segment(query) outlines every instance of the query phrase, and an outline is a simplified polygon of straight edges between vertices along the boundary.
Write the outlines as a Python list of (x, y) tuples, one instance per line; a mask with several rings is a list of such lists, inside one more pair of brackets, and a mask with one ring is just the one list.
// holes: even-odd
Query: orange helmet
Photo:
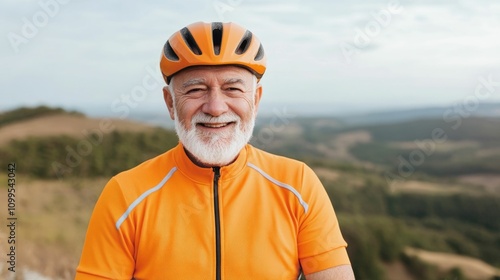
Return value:
[(161, 71), (168, 85), (172, 76), (178, 72), (190, 66), (217, 65), (235, 65), (244, 67), (249, 70), (260, 80), (266, 69), (266, 59), (262, 45), (257, 37), (253, 35), (250, 31), (234, 23), (228, 23), (214, 22), (210, 23), (198, 22), (189, 25), (178, 31), (170, 37), (164, 46), (160, 62)]

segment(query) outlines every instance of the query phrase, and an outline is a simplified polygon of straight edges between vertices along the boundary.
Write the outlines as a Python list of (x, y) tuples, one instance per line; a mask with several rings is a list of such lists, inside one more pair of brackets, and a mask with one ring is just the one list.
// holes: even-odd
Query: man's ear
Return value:
[(260, 102), (262, 94), (262, 86), (261, 84), (257, 84), (256, 90), (254, 98), (254, 111), (255, 115), (257, 115), (258, 109)]
[(172, 95), (170, 92), (170, 88), (168, 86), (164, 86), (163, 89), (163, 94), (164, 100), (169, 112), (170, 116), (172, 120), (175, 120), (174, 105)]

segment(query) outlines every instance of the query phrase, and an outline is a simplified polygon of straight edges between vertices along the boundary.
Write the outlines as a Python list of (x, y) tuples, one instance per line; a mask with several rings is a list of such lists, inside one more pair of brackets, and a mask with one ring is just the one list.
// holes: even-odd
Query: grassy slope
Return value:
[(37, 107), (23, 107), (8, 111), (0, 113), (0, 127), (13, 123), (25, 120), (33, 119), (35, 118), (57, 114), (68, 114), (77, 116), (81, 116), (83, 114), (76, 112), (68, 112), (61, 108), (55, 108), (44, 106), (39, 106)]
[(80, 138), (86, 138), (92, 133), (96, 133), (102, 135), (115, 131), (145, 132), (153, 130), (153, 127), (140, 123), (127, 120), (113, 119), (88, 118), (79, 114), (71, 114), (64, 112), (53, 112), (50, 114), (42, 115), (31, 118), (22, 118), (16, 121), (11, 121), (7, 124), (0, 126), (0, 145), (4, 145), (11, 141), (16, 139), (20, 140), (29, 137), (46, 137), (63, 135)]
[[(76, 266), (80, 256), (88, 221), (96, 200), (106, 182), (110, 178), (93, 178), (65, 177), (60, 180), (40, 180), (18, 169), (16, 192), (16, 205), (18, 217), (17, 239), (20, 244), (17, 248), (17, 254), (19, 262), (18, 270), (22, 272), (23, 268), (28, 268), (50, 277), (62, 279), (73, 279)], [(28, 138), (32, 141), (47, 139), (51, 137), (58, 137), (63, 135), (77, 139), (88, 137), (89, 132), (106, 133), (117, 131), (129, 133), (153, 133), (157, 130), (147, 125), (126, 120), (115, 119), (106, 124), (104, 119), (88, 118), (79, 113), (65, 111), (57, 108), (39, 107), (35, 108), (24, 108), (0, 114), (0, 146), (5, 147), (13, 140), (23, 141)], [(0, 185), (0, 201), (7, 201), (7, 188), (6, 183)], [(0, 182), (7, 182), (6, 167), (1, 167), (0, 174)], [(6, 231), (3, 226), (0, 230), (0, 236), (5, 240)], [(21, 166), (25, 158), (16, 158), (19, 168), (27, 166)], [(0, 211), (0, 219), (6, 220), (6, 211)], [(0, 279), (5, 278), (8, 274), (0, 269)], [(2, 253), (0, 260), (5, 264), (6, 256)], [(64, 151), (65, 146), (57, 147)], [(107, 130), (110, 126), (114, 130)], [(106, 135), (102, 141), (107, 140)], [(99, 146), (94, 146), (95, 151)]]
[(468, 279), (474, 280), (491, 279), (495, 276), (500, 276), (500, 269), (494, 267), (480, 260), (473, 258), (455, 254), (435, 252), (412, 248), (409, 247), (405, 249), (405, 253), (410, 256), (415, 256), (429, 263), (435, 264), (439, 269), (445, 271), (450, 270), (456, 267), (460, 268)]
[[(494, 220), (495, 211), (500, 205), (479, 207), (474, 205), (481, 205), (483, 196), (487, 201), (492, 200), (491, 195), (488, 189), (475, 187), (459, 182), (434, 178), (430, 180), (418, 180), (398, 182), (391, 186), (386, 185), (383, 175), (379, 172), (355, 167), (339, 169), (330, 169), (324, 166), (314, 168), (324, 184), (337, 211), (345, 236), (352, 246), (347, 250), (355, 250), (350, 254), (357, 254), (355, 261), (360, 262), (360, 257), (367, 258), (366, 253), (357, 251), (353, 246), (358, 247), (369, 248), (384, 258), (396, 258), (402, 251), (402, 246), (411, 246), (433, 251), (472, 256), (479, 259), (487, 258), (493, 264), (499, 265), (498, 251), (495, 246), (495, 240), (500, 240), (500, 235), (495, 229), (486, 229), (482, 224), (475, 220), (468, 221), (451, 207), (456, 201), (473, 210), (483, 208), (487, 211), (483, 217), (486, 226), (489, 220)], [(391, 200), (393, 205), (406, 208), (403, 212), (391, 210)], [(386, 275), (392, 271), (393, 265), (386, 265)], [(412, 210), (413, 202), (423, 207)], [(444, 207), (449, 210), (441, 212), (440, 207)]]
[[(16, 237), (18, 241), (17, 252), (19, 263), (19, 270), (29, 268), (49, 277), (61, 277), (65, 279), (73, 279), (76, 266), (79, 259), (88, 221), (94, 205), (107, 179), (101, 178), (93, 179), (63, 180), (40, 180), (18, 175), (16, 188), (18, 225)], [(0, 188), (0, 200), (5, 202), (7, 192), (6, 188)], [(0, 211), (0, 219), (5, 220), (6, 211)], [(3, 226), (0, 230), (0, 235), (7, 234)], [(1, 255), (0, 260), (4, 261), (4, 254)], [(0, 174), (0, 178), (4, 178), (5, 174)]]
[[(415, 219), (391, 219), (381, 213), (380, 218), (362, 213), (373, 213), (381, 204), (378, 188), (365, 189), (366, 186), (384, 186), (383, 178), (377, 168), (364, 169), (355, 165), (339, 163), (331, 159), (346, 154), (345, 160), (350, 162), (349, 151), (353, 144), (371, 143), (373, 139), (380, 140), (380, 134), (389, 137), (387, 133), (379, 133), (387, 127), (373, 128), (369, 127), (348, 131), (342, 131), (344, 136), (339, 136), (338, 126), (319, 125), (315, 126), (301, 124), (287, 134), (275, 133), (271, 142), (257, 138), (265, 149), (273, 151), (276, 147), (284, 154), (298, 155), (298, 158), (313, 154), (312, 160), (319, 158), (321, 162), (327, 159), (318, 172), (323, 179), (336, 208), (340, 210), (339, 216), (347, 231), (364, 231), (368, 233), (378, 223), (402, 229), (404, 233), (409, 233), (405, 242), (425, 248), (433, 247), (445, 251), (454, 251), (450, 246), (448, 236), (454, 237), (450, 240), (467, 241), (468, 236), (457, 234), (464, 227), (460, 223), (456, 226), (443, 224), (438, 221), (423, 221)], [(25, 264), (49, 276), (59, 275), (66, 279), (71, 279), (79, 256), (88, 219), (97, 196), (107, 179), (103, 178), (84, 180), (38, 180), (24, 175), (20, 180), (19, 187), (22, 198), (20, 206), (23, 211), (23, 232), (21, 236), (25, 248), (19, 253)], [(409, 181), (417, 184), (410, 187), (406, 185), (394, 186), (394, 191), (406, 193), (433, 193), (442, 186), (448, 186), (446, 190), (461, 193), (468, 193), (467, 186), (438, 179), (438, 183), (434, 179), (429, 181)], [(416, 124), (397, 125), (392, 127), (392, 134), (394, 129), (411, 130), (411, 125), (415, 125), (415, 129), (421, 132), (419, 137), (424, 137), (430, 128), (434, 128), (436, 123), (422, 125)], [(414, 140), (408, 134), (405, 138), (392, 139), (393, 142), (406, 142)], [(475, 252), (473, 246), (469, 241), (463, 249), (467, 252)], [(0, 199), (4, 200), (5, 188), (0, 187)], [(367, 138), (365, 131), (370, 131), (373, 138)], [(316, 142), (327, 143), (318, 149)], [(360, 192), (367, 192), (368, 196), (359, 196)], [(0, 218), (4, 219), (5, 213), (0, 212)], [(61, 261), (61, 255), (66, 256), (65, 261)], [(475, 139), (481, 142), (484, 136)], [(430, 230), (438, 225), (443, 227)], [(472, 227), (467, 231), (476, 232)], [(425, 239), (418, 243), (418, 238)], [(80, 134), (82, 127), (78, 127)], [(428, 240), (435, 240), (434, 244)], [(492, 238), (490, 235), (483, 238)], [(452, 138), (460, 140), (464, 138)]]

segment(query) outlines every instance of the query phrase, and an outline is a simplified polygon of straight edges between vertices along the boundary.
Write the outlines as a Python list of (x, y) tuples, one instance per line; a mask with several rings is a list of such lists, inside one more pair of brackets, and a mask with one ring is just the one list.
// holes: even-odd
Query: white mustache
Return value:
[(241, 120), (239, 116), (234, 113), (230, 112), (223, 115), (215, 117), (203, 113), (199, 113), (193, 116), (191, 121), (194, 128), (197, 123), (225, 123), (236, 122), (238, 125)]

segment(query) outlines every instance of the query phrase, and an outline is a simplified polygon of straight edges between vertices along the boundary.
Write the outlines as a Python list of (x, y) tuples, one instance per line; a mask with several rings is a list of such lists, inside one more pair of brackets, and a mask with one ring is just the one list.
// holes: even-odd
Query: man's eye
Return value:
[(194, 89), (190, 89), (185, 93), (195, 93), (203, 91), (203, 89), (201, 88), (192, 88)]
[(241, 92), (243, 91), (239, 88), (235, 87), (229, 87), (231, 88), (227, 88), (226, 90), (234, 92), (237, 91)]

